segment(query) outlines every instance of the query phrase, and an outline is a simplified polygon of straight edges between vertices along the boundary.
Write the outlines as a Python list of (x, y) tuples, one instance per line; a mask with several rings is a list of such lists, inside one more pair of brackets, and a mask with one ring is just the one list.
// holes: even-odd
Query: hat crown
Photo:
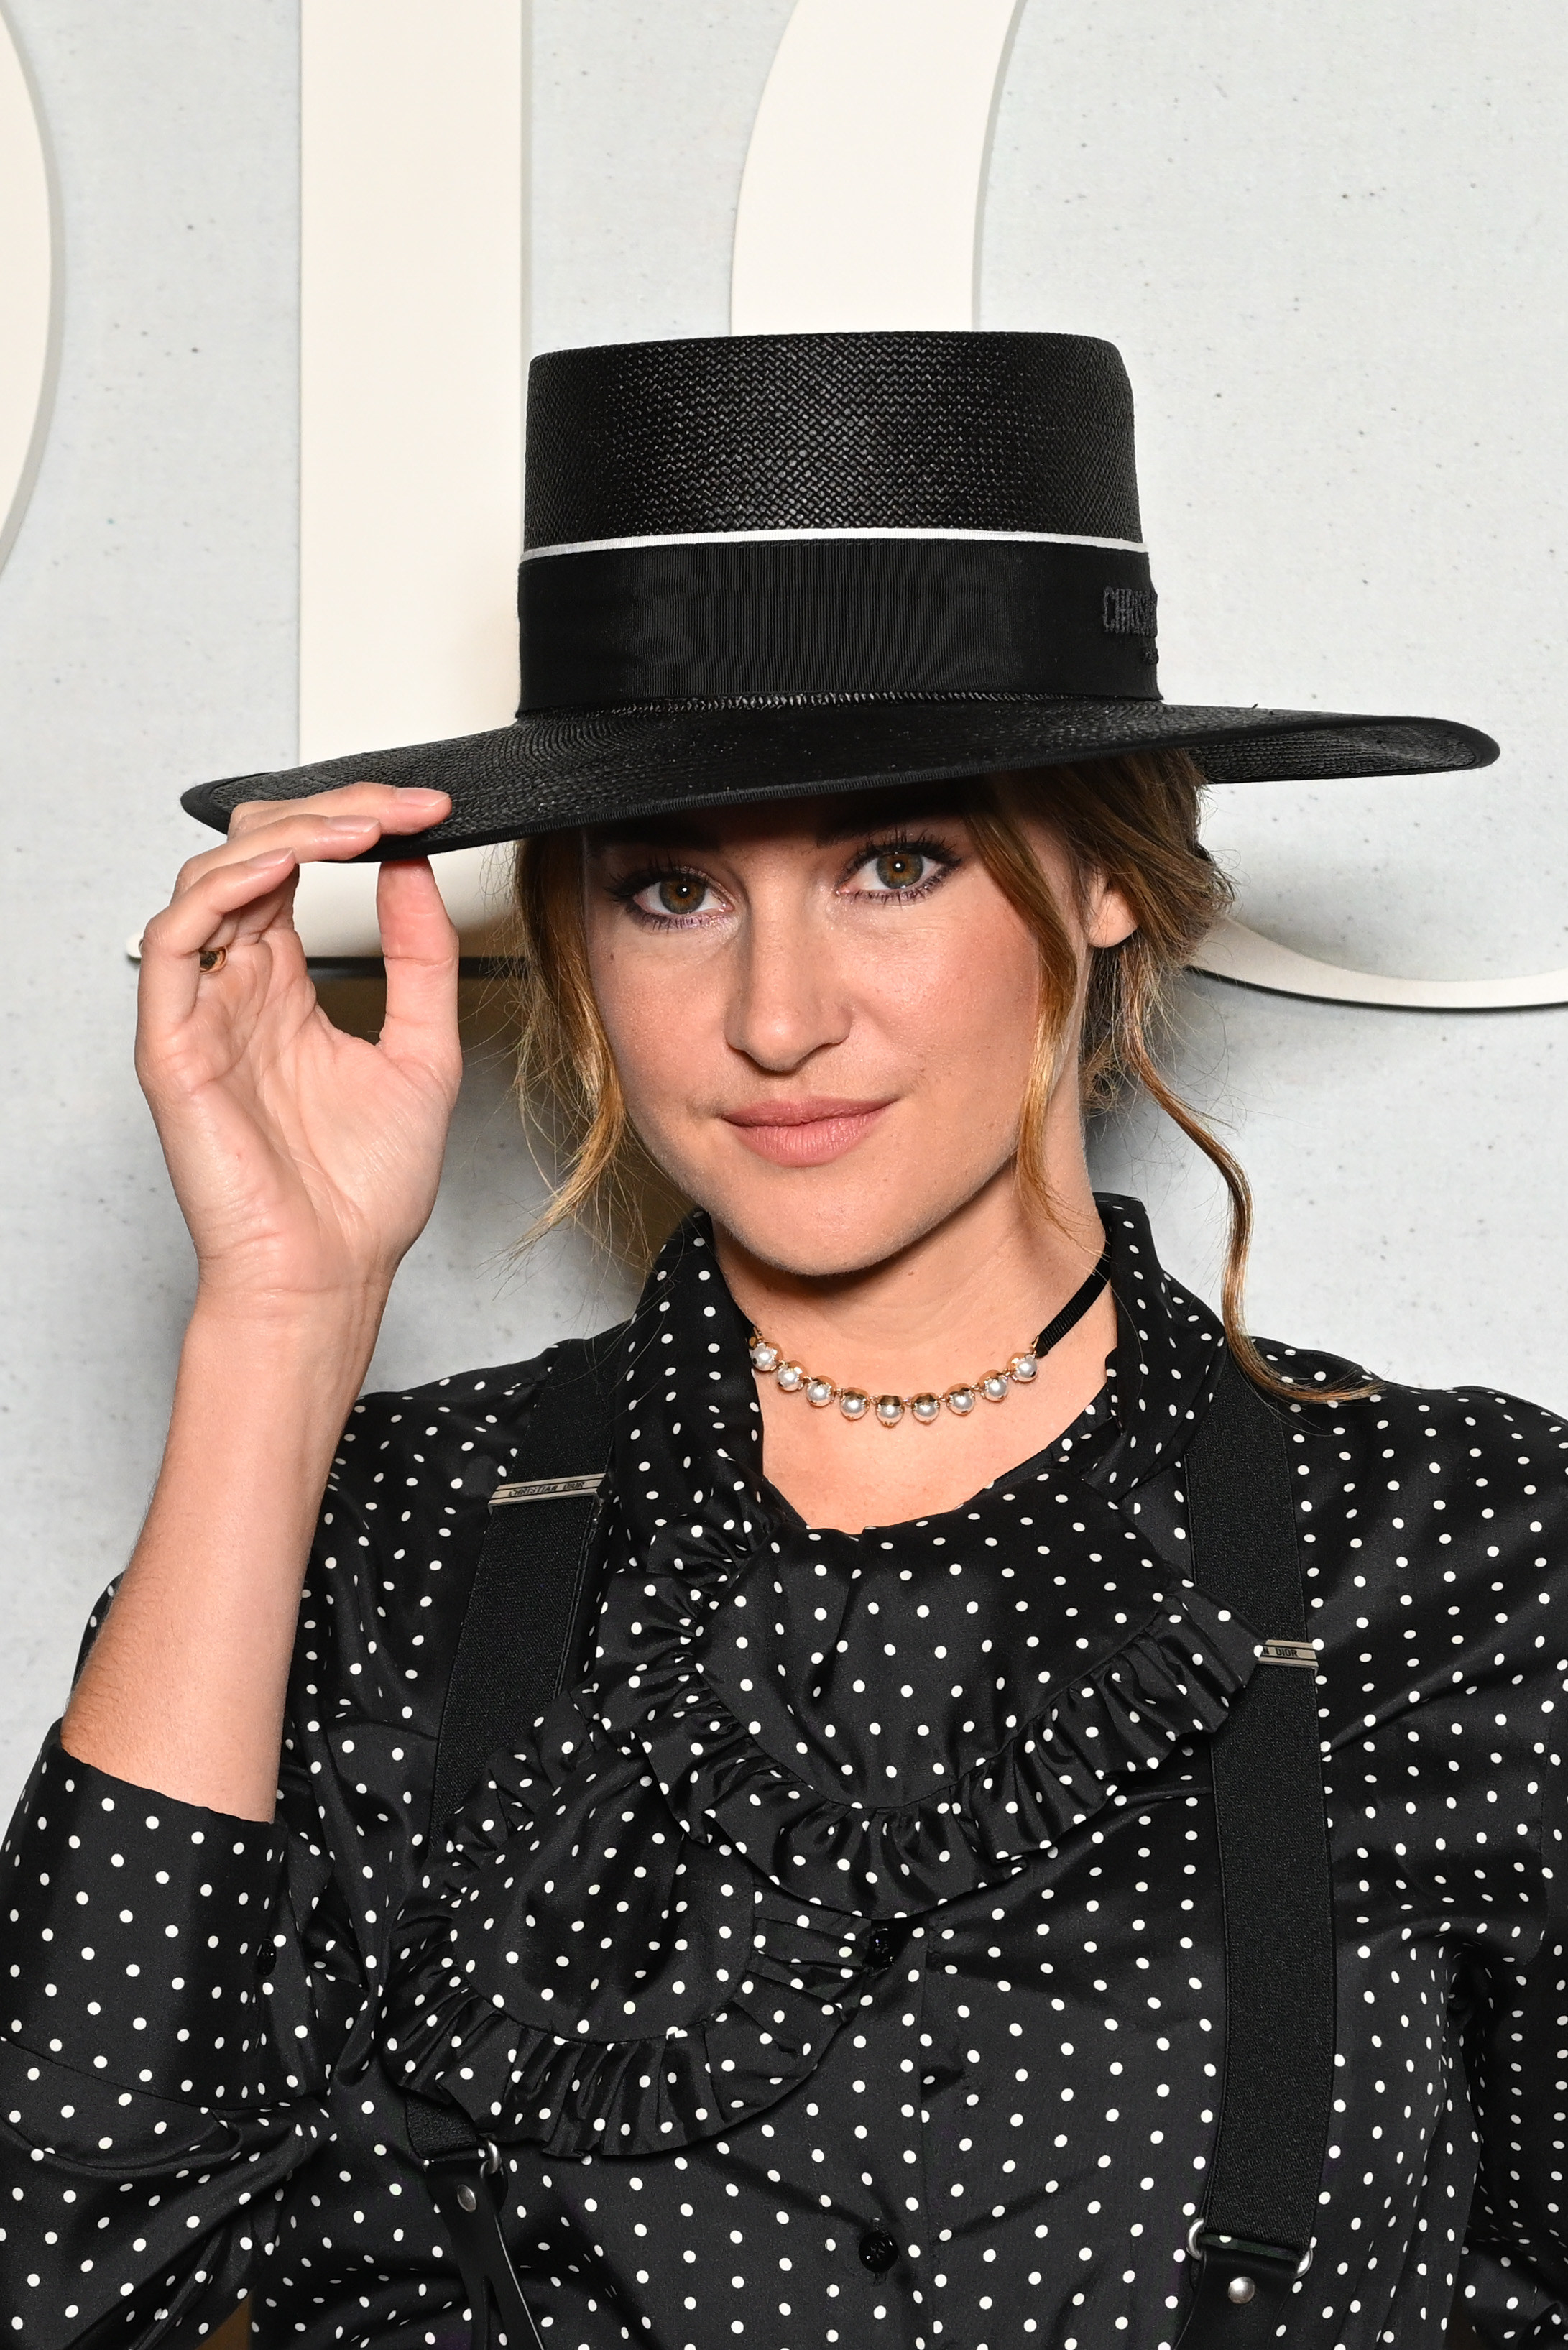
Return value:
[(530, 368), (524, 541), (529, 549), (702, 533), (878, 531), (1012, 532), (1137, 542), (1140, 536), (1130, 385), (1116, 348), (1097, 338), (1041, 333), (908, 331), (715, 338), (604, 346), (542, 354)]

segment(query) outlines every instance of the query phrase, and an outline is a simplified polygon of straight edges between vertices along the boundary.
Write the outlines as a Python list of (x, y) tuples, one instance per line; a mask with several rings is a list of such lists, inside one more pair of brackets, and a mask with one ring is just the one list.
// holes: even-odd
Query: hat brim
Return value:
[(1194, 707), (1150, 700), (934, 698), (562, 709), (525, 713), (512, 725), (479, 734), (342, 757), (199, 785), (182, 795), (186, 811), (221, 831), (242, 802), (290, 800), (362, 780), (441, 788), (453, 801), (450, 816), (416, 838), (384, 842), (372, 857), (421, 855), (674, 810), (963, 778), (1011, 769), (1044, 767), (1160, 748), (1187, 749), (1213, 784), (1409, 775), (1481, 768), (1498, 757), (1498, 744), (1479, 730), (1444, 720), (1262, 709)]

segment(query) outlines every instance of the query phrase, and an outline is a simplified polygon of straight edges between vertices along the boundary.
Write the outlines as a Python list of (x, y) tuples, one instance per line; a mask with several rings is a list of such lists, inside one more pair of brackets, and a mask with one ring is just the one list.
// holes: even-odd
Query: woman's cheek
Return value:
[[(942, 942), (950, 951), (925, 960), (905, 974), (905, 984), (884, 995), (883, 1021), (912, 1047), (929, 1069), (941, 1069), (976, 1090), (1005, 1089), (1030, 1066), (1040, 1008), (1039, 965), (1031, 941), (1014, 935), (1012, 924), (990, 926), (966, 940)], [(1014, 1089), (1010, 1113), (1017, 1108)]]
[(695, 1117), (692, 1104), (705, 1093), (717, 1094), (722, 1072), (707, 1066), (711, 1058), (722, 1059), (722, 1040), (716, 1055), (711, 1048), (715, 1032), (697, 974), (671, 970), (668, 959), (649, 957), (639, 970), (630, 967), (634, 959), (616, 958), (596, 974), (600, 1014), (632, 1122), (648, 1146), (663, 1160), (671, 1151), (684, 1157), (691, 1148)]

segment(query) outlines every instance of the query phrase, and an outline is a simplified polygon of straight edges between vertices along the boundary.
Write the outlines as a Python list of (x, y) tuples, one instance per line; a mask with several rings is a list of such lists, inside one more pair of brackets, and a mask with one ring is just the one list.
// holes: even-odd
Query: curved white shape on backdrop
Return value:
[[(431, 740), (505, 725), (516, 697), (514, 577), (520, 547), (527, 184), (525, 16), (514, 0), (367, 0), (311, 1), (301, 21), (300, 759), (312, 760), (396, 741)], [(300, 875), (294, 918), (307, 955), (317, 963), (379, 961), (375, 866), (314, 864)], [(484, 847), (440, 855), (432, 864), (465, 957), (495, 952), (507, 901), (508, 852)]]
[[(526, 250), (525, 14), (514, 0), (333, 0), (304, 8), (301, 23), (301, 509), (299, 758), (310, 761), (396, 741), (429, 741), (506, 724), (516, 699), (515, 567), (520, 551)], [(378, 957), (374, 868), (318, 866), (301, 875), (295, 917), (308, 954), (320, 962)], [(480, 848), (441, 855), (433, 867), (466, 955), (485, 954), (504, 887), (506, 853)]]
[[(732, 276), (732, 331), (742, 333), (972, 327), (978, 293), (978, 244), (992, 128), (1021, 0), (796, 0), (764, 87), (744, 166), (736, 221)], [(1193, 959), (1193, 967), (1219, 979), (1273, 992), (1361, 1005), (1456, 1011), (1511, 1009), (1568, 1003), (1568, 971), (1506, 980), (1438, 981), (1358, 972), (1299, 953), (1234, 920), (1220, 926)]]
[(973, 328), (978, 278), (976, 247), (993, 119), (1010, 39), (1023, 0), (796, 0), (769, 73), (746, 154), (737, 208), (732, 276), (731, 326), (735, 333)]
[(1350, 1004), (1440, 1011), (1479, 1012), (1568, 1004), (1568, 968), (1520, 978), (1465, 980), (1421, 980), (1356, 972), (1300, 953), (1231, 919), (1219, 924), (1194, 958), (1191, 967), (1216, 977), (1261, 990)]
[(55, 179), (36, 90), (4, 5), (0, 4), (0, 565), (16, 538), (41, 460), (57, 370), (60, 312), (58, 291), (59, 212)]

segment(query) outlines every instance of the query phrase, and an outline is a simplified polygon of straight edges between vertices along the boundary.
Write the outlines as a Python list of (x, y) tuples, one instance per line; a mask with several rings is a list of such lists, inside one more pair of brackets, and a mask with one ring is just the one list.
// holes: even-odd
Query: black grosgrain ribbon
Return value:
[(952, 694), (1158, 699), (1154, 661), (1154, 599), (1146, 552), (1116, 544), (992, 536), (979, 537), (730, 537), (533, 551), (519, 572), (523, 712), (584, 704), (832, 695), (895, 697)]
[(1034, 1345), (1033, 1351), (1037, 1359), (1044, 1357), (1080, 1322), (1094, 1305), (1109, 1280), (1112, 1246), (1107, 1239), (1101, 1256), (1093, 1271), (1041, 1333)]

